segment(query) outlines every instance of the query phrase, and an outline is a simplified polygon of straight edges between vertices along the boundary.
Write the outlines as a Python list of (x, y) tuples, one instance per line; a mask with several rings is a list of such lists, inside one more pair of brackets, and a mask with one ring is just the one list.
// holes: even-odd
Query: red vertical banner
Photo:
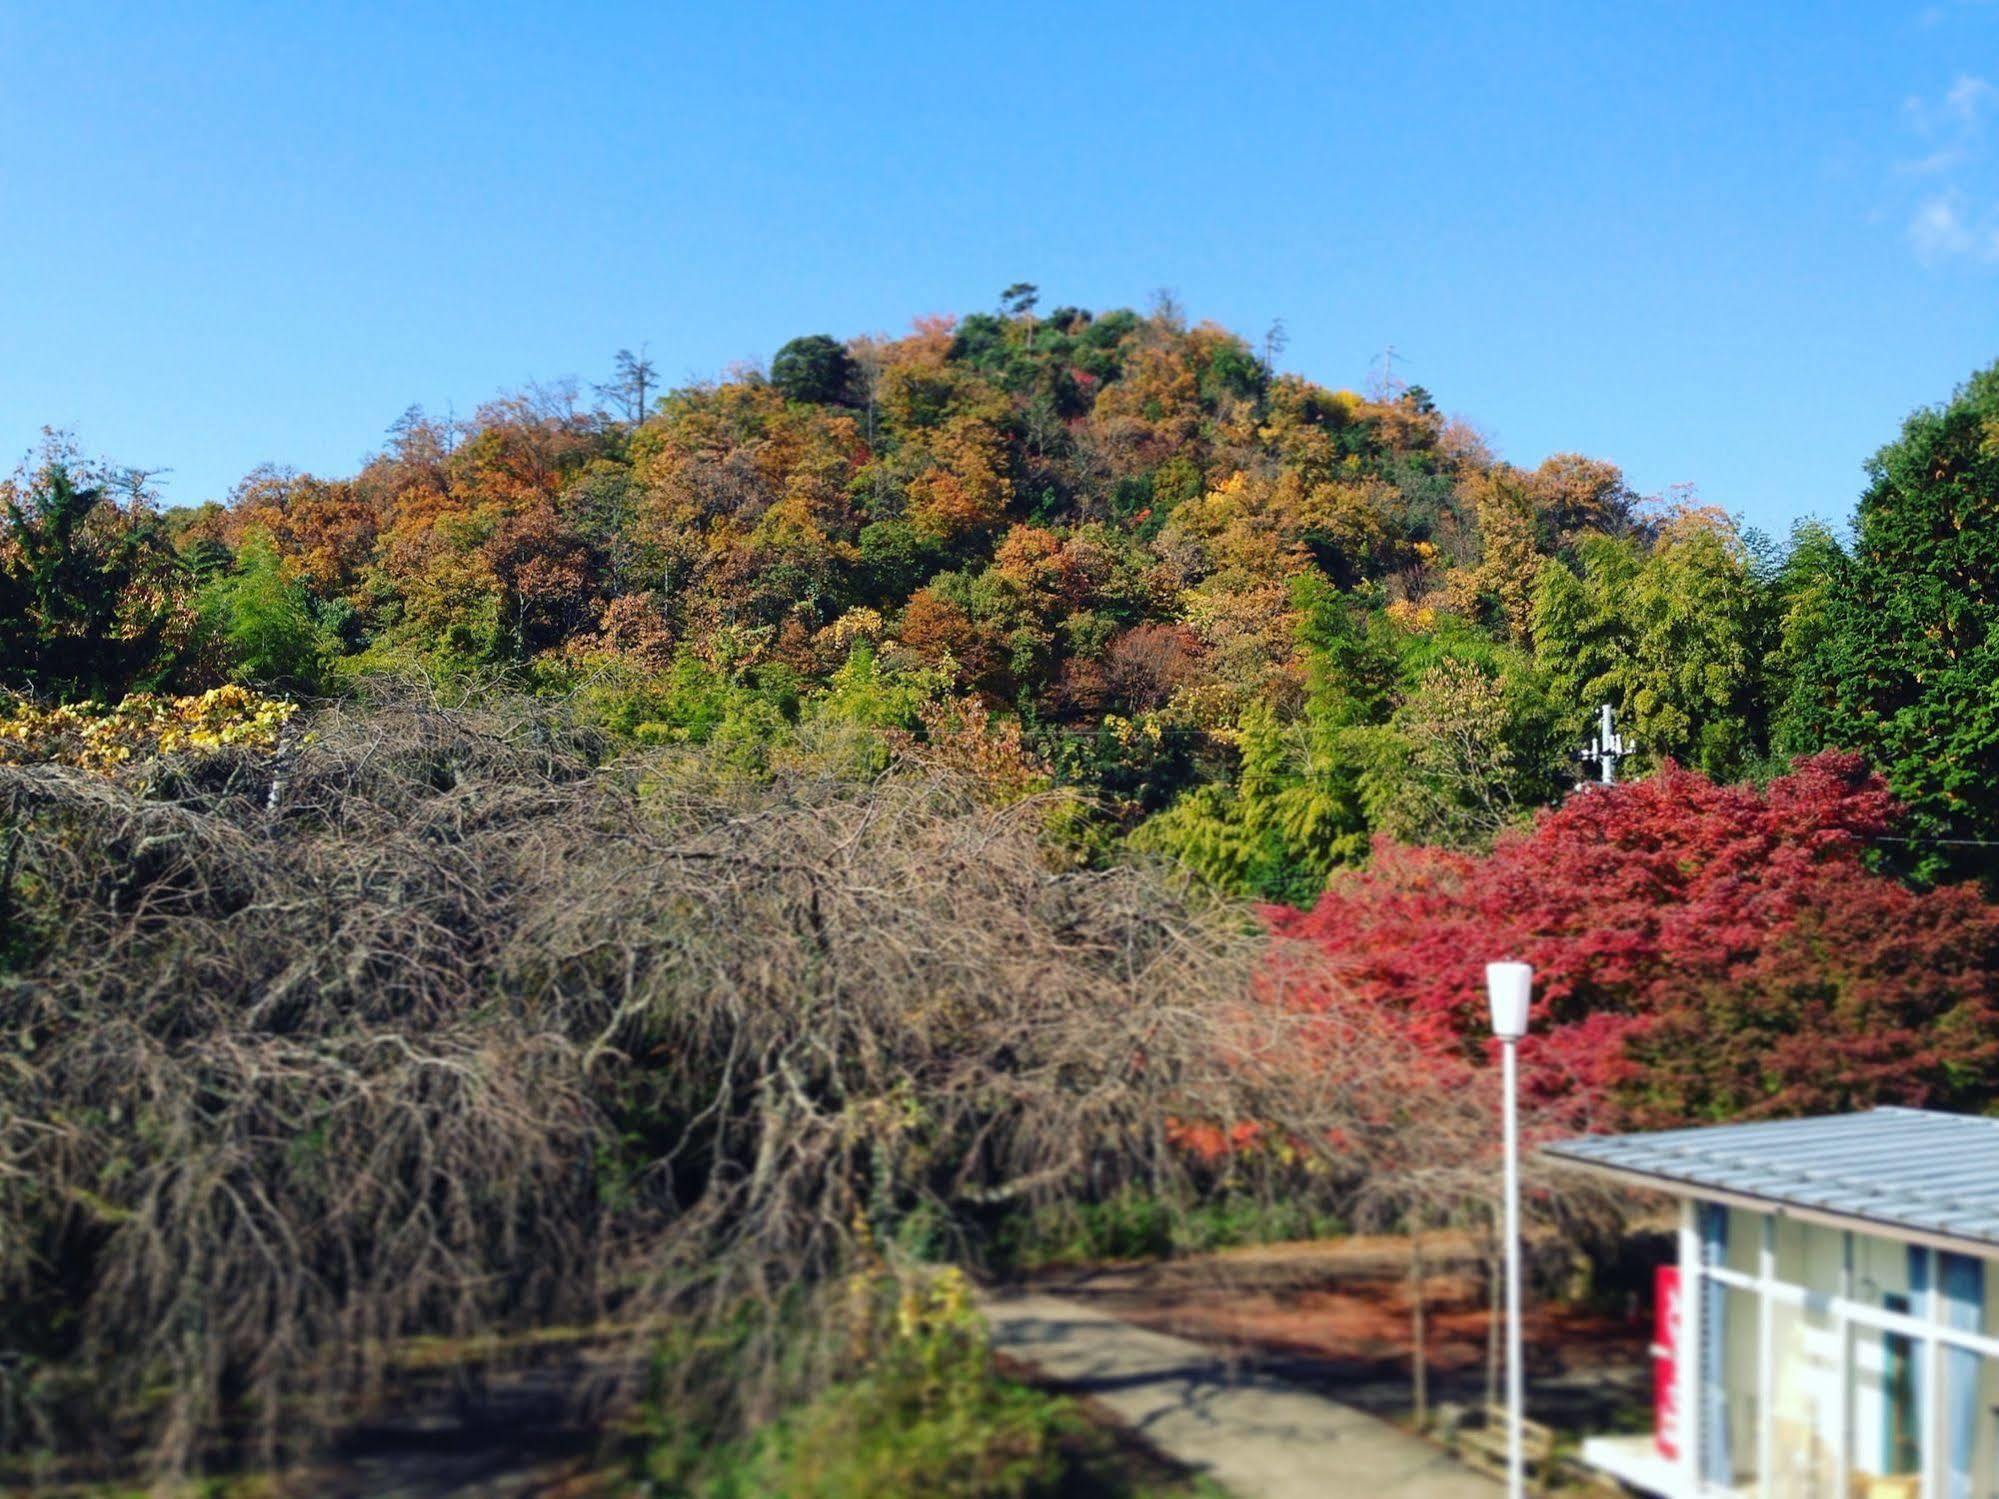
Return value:
[(1652, 1346), (1655, 1440), (1658, 1453), (1669, 1461), (1678, 1459), (1680, 1422), (1678, 1376), (1682, 1292), (1680, 1270), (1677, 1265), (1661, 1265), (1655, 1271), (1655, 1326)]

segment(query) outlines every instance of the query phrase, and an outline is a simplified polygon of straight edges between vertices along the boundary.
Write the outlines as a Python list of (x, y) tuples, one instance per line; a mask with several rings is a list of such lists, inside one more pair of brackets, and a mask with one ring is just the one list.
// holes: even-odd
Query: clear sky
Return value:
[(1330, 384), (1363, 385), (1380, 350), (1522, 464), (1566, 448), (1618, 460), (1643, 491), (1680, 483), (1772, 530), (1800, 515), (1847, 516), (1868, 455), (1907, 413), (1999, 356), (1999, 2), (1876, 0), (1863, 4), (599, 4), (0, 4), (0, 469), (54, 424), (117, 462), (170, 468), (170, 500), (217, 498), (257, 462), (350, 473), (407, 404), (459, 412), (528, 379), (603, 378), (616, 348), (644, 344), (675, 381), (768, 355), (794, 334), (900, 330), (918, 313), (988, 308), (1007, 282), (1037, 281), (1045, 305), (1143, 305), (1156, 288), (1253, 338), (1282, 316), (1292, 339), (1283, 364)]

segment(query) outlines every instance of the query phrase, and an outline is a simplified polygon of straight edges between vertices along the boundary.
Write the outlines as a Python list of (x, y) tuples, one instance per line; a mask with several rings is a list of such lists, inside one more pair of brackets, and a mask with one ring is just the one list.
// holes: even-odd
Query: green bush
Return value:
[[(662, 1499), (936, 1499), (1138, 1499), (1212, 1492), (1159, 1477), (1165, 1463), (1119, 1452), (1113, 1438), (1089, 1422), (1074, 1402), (1004, 1378), (996, 1368), (966, 1282), (956, 1271), (946, 1271), (923, 1283), (902, 1282), (882, 1273), (858, 1275), (850, 1284), (846, 1335), (853, 1349), (849, 1374), (755, 1432), (733, 1440), (714, 1440), (723, 1423), (719, 1379), (681, 1380), (693, 1396), (660, 1403), (643, 1454), (641, 1490)], [(727, 1364), (727, 1350), (704, 1350), (719, 1367)], [(703, 1356), (683, 1343), (678, 1356)]]
[(764, 1434), (749, 1468), (753, 1492), (807, 1499), (865, 1499), (893, 1493), (916, 1499), (1017, 1499), (1058, 1492), (1064, 1464), (1058, 1440), (1080, 1422), (1068, 1401), (996, 1378), (978, 1319), (962, 1299), (963, 1281), (947, 1274), (934, 1292), (906, 1292), (900, 1331), (867, 1372), (832, 1389)]
[(1042, 1212), (1024, 1224), (1012, 1225), (1000, 1237), (999, 1253), (1005, 1261), (1026, 1268), (1056, 1264), (1157, 1258), (1177, 1254), (1210, 1252), (1244, 1245), (1332, 1237), (1349, 1231), (1344, 1220), (1291, 1201), (1272, 1201), (1242, 1193), (1224, 1193), (1185, 1209), (1138, 1189), (1125, 1189), (1098, 1202)]
[(925, 1284), (901, 1284), (883, 1275), (858, 1275), (850, 1286), (847, 1337), (856, 1352), (849, 1374), (765, 1427), (735, 1442), (711, 1442), (720, 1412), (677, 1399), (654, 1428), (644, 1462), (646, 1484), (654, 1494), (719, 1499), (766, 1495), (800, 1499), (866, 1499), (887, 1493), (917, 1499), (1015, 1499), (1059, 1492), (1064, 1460), (1058, 1441), (1079, 1426), (1068, 1402), (998, 1378), (963, 1276), (948, 1270)]
[(337, 653), (337, 644), (314, 616), (311, 599), (302, 585), (287, 575), (284, 562), (267, 537), (258, 535), (245, 542), (231, 569), (207, 582), (198, 598), (203, 623), (226, 650), (234, 680), (309, 692), (320, 690), (329, 660)]

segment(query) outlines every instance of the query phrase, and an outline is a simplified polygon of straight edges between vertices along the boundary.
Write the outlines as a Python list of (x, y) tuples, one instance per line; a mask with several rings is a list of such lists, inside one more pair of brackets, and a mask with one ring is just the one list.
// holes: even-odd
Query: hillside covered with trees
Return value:
[[(1769, 774), (1796, 754), (1837, 747), (1868, 754), (1936, 840), (1999, 833), (1991, 709), (1978, 709), (1992, 605), (1984, 598), (1999, 389), (1988, 372), (1946, 407), (1921, 413), (1874, 464), (1852, 551), (1815, 523), (1778, 546), (1685, 497), (1638, 498), (1612, 463), (1569, 453), (1517, 469), (1418, 388), (1332, 391), (1273, 368), (1272, 352), (1163, 304), (1146, 314), (1039, 308), (1032, 287), (1011, 287), (1002, 313), (922, 320), (902, 339), (796, 338), (760, 370), (660, 394), (651, 362), (626, 354), (590, 403), (569, 384), (501, 397), (458, 424), (407, 411), (378, 455), (350, 478), (259, 469), (225, 502), (160, 513), (139, 476), (91, 465), (58, 438), (10, 487), (0, 574), (0, 682), (57, 699), (241, 681), (312, 693), (374, 669), (417, 669), (443, 680), (503, 676), (537, 691), (579, 695), (615, 733), (643, 742), (719, 742), (754, 763), (807, 720), (829, 717), (928, 739), (980, 738), (980, 751), (1091, 797), (1095, 844), (1129, 835), (1233, 889), (1296, 902), (1312, 899), (1330, 868), (1363, 860), (1373, 837), (1474, 849), (1572, 785), (1571, 755), (1599, 702), (1615, 704), (1647, 767), (1670, 760), (1724, 782)], [(1964, 844), (1919, 847), (1926, 872), (1985, 866)]]
[[(10, 491), (0, 675), (13, 688), (61, 698), (236, 680), (314, 693), (372, 669), (418, 668), (443, 680), (501, 675), (537, 691), (578, 695), (616, 733), (644, 742), (717, 742), (755, 763), (803, 722), (827, 716), (934, 740), (957, 733), (1093, 800), (1092, 850), (1127, 835), (1245, 893), (1305, 902), (1333, 867), (1364, 859), (1372, 836), (1472, 849), (1567, 790), (1571, 754), (1599, 701), (1616, 704), (1649, 765), (1669, 759), (1723, 781), (1769, 773), (1792, 754), (1832, 746), (1872, 752), (1935, 835), (1990, 830), (1977, 759), (1946, 773), (1916, 764), (1933, 734), (1912, 694), (1952, 701), (1908, 654), (1896, 590), (1945, 586), (1980, 559), (1930, 557), (1936, 517), (1905, 515), (1903, 500), (1940, 460), (1968, 465), (1956, 505), (1979, 504), (1993, 394), (1988, 378), (1882, 458), (1853, 554), (1814, 526), (1779, 548), (1689, 500), (1637, 498), (1611, 463), (1570, 453), (1517, 469), (1418, 388), (1332, 391), (1273, 368), (1272, 351), (1161, 305), (1147, 314), (1039, 308), (1031, 288), (1012, 288), (1003, 313), (921, 321), (905, 338), (794, 339), (761, 370), (660, 394), (651, 362), (627, 355), (593, 402), (560, 385), (497, 399), (460, 424), (406, 412), (377, 456), (350, 478), (260, 469), (225, 502), (159, 513), (138, 476), (118, 476), (53, 445)], [(1977, 755), (1988, 731), (1958, 720), (1947, 731)], [(1939, 660), (1963, 662), (1957, 641), (1936, 642)]]

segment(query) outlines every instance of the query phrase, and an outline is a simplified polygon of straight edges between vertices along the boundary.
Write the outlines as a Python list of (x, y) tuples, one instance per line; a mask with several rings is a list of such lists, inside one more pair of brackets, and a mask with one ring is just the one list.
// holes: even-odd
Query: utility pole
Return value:
[(1577, 757), (1583, 762), (1599, 766), (1601, 785), (1616, 785), (1616, 771), (1619, 761), (1635, 752), (1635, 740), (1628, 742), (1615, 729), (1614, 710), (1609, 703), (1601, 705), (1598, 734)]

